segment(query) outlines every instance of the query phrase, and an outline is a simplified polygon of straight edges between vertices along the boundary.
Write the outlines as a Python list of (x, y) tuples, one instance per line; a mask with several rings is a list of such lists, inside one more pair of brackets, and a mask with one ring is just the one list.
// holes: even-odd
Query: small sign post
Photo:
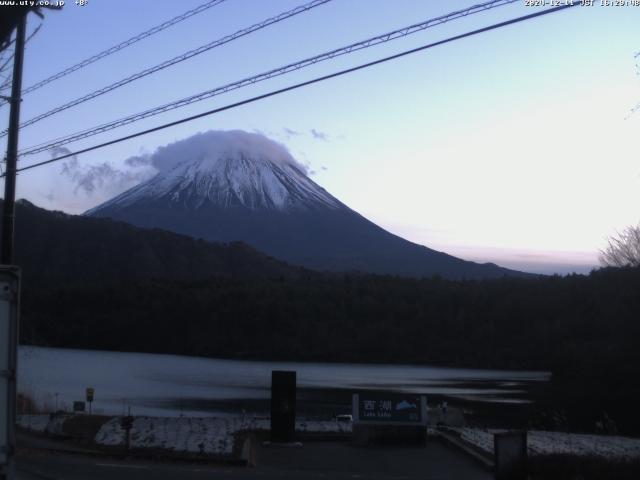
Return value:
[(121, 428), (125, 430), (125, 450), (130, 451), (130, 443), (131, 431), (133, 424), (133, 418), (129, 409), (129, 415), (122, 417), (121, 422)]
[(86, 390), (86, 400), (89, 404), (89, 413), (91, 416), (92, 412), (92, 403), (94, 399), (94, 393), (95, 391), (93, 387), (87, 387)]

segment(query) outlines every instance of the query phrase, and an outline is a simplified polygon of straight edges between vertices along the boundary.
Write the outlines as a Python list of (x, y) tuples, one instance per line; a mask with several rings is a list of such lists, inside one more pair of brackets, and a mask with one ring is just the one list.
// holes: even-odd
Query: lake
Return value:
[(348, 413), (351, 393), (360, 390), (380, 390), (426, 394), (428, 399), (448, 398), (454, 401), (504, 403), (526, 403), (530, 401), (530, 389), (550, 379), (548, 372), (469, 369), (408, 365), (282, 362), (226, 360), (171, 355), (62, 349), (24, 346), (19, 349), (18, 390), (32, 397), (40, 407), (70, 409), (74, 400), (85, 400), (85, 387), (95, 388), (94, 413), (119, 414), (129, 410), (136, 415), (178, 416), (182, 414), (193, 416), (234, 414), (244, 412), (260, 415), (269, 412), (271, 370), (295, 370), (297, 374), (299, 411), (311, 415), (325, 415), (329, 412)]

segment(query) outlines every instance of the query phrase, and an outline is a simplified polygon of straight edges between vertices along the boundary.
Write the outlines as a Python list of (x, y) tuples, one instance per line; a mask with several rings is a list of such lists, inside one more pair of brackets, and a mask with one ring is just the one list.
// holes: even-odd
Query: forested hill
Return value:
[(162, 231), (145, 230), (108, 220), (53, 213), (21, 202), (16, 215), (16, 261), (24, 270), (21, 330), (21, 342), (47, 346), (167, 353), (236, 358), (419, 363), (476, 367), (540, 369), (553, 371), (554, 409), (564, 408), (568, 416), (577, 415), (577, 424), (589, 428), (604, 411), (618, 423), (620, 430), (640, 434), (640, 348), (640, 268), (602, 269), (585, 276), (514, 278), (477, 281), (451, 281), (438, 278), (416, 279), (374, 275), (324, 274), (291, 267), (240, 244), (217, 245)]
[(71, 288), (57, 284), (24, 292), (25, 340), (57, 346), (187, 354), (216, 357), (272, 359), (422, 363), (499, 368), (544, 369), (558, 372), (567, 371), (591, 358), (598, 362), (626, 355), (636, 355), (640, 329), (640, 269), (605, 269), (581, 276), (475, 281), (422, 280), (370, 275), (303, 275), (295, 279), (221, 278), (192, 282), (159, 280), (115, 285), (108, 288)]
[(171, 280), (196, 280), (219, 276), (263, 278), (296, 277), (302, 270), (273, 259), (240, 242), (226, 244), (209, 242), (161, 230), (141, 229), (128, 224), (107, 219), (78, 216), (43, 209), (21, 199), (16, 206), (15, 247), (15, 263), (23, 269), (23, 285), (28, 288), (35, 286), (97, 286), (121, 284), (128, 285), (133, 282), (159, 278)]
[(627, 432), (640, 432), (640, 349), (640, 269), (602, 269), (586, 276), (551, 277), (460, 282), (437, 279), (419, 280), (385, 276), (303, 274), (297, 278), (259, 279), (220, 278), (197, 282), (159, 281), (115, 285), (108, 288), (70, 288), (56, 284), (23, 293), (22, 342), (47, 346), (169, 353), (250, 359), (420, 363), (474, 367), (541, 369), (552, 371), (556, 393), (552, 409), (566, 412), (567, 418), (577, 414), (579, 428), (591, 428), (604, 410)]

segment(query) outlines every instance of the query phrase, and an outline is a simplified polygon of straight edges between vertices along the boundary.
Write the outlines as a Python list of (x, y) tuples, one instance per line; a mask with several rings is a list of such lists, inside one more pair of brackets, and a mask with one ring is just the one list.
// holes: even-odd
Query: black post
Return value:
[(10, 113), (8, 131), (6, 162), (4, 205), (2, 224), (2, 240), (0, 258), (0, 263), (7, 265), (13, 264), (13, 251), (16, 178), (20, 109), (24, 50), (26, 23), (26, 11), (24, 15), (18, 22), (16, 34), (11, 99), (10, 98)]
[(271, 402), (271, 441), (277, 443), (290, 443), (294, 441), (295, 433), (296, 403), (296, 371), (272, 371)]

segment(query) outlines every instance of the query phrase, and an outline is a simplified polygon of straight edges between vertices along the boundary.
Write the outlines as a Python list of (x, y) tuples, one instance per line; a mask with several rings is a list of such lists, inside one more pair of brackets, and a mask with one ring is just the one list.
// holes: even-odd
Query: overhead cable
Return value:
[(30, 93), (61, 78), (70, 74), (95, 62), (113, 54), (142, 40), (162, 31), (191, 17), (205, 11), (226, 1), (227, 0), (210, 0), (188, 11), (124, 41), (59, 72), (46, 78), (27, 88), (22, 91), (22, 95)]
[(579, 5), (579, 3), (574, 3), (548, 9), (495, 24), (419, 47), (363, 64), (306, 81), (224, 106), (141, 131), (96, 145), (89, 147), (44, 161), (25, 166), (17, 169), (18, 172), (24, 171), (63, 160), (77, 155), (105, 147), (191, 121), (262, 100), (277, 95), (364, 69), (451, 42), (528, 20), (560, 11)]
[[(314, 0), (308, 3), (287, 11), (246, 28), (194, 49), (173, 58), (129, 76), (116, 82), (89, 93), (60, 106), (36, 116), (24, 122), (19, 126), (22, 128), (31, 125), (41, 120), (100, 96), (147, 76), (153, 74), (201, 54), (254, 32), (275, 24), (329, 2), (333, 0)], [(0, 138), (8, 132), (4, 131), (0, 134)]]
[(333, 50), (250, 77), (181, 99), (113, 121), (50, 141), (29, 147), (20, 154), (25, 155), (38, 153), (92, 136), (175, 109), (260, 82), (328, 60), (360, 50), (368, 48), (416, 33), (431, 27), (493, 8), (513, 3), (520, 0), (493, 0), (450, 13), (380, 35)]

